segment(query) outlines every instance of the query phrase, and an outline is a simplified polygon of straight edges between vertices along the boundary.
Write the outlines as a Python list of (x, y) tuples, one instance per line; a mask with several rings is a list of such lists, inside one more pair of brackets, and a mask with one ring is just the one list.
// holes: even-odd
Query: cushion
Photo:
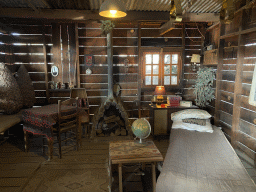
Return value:
[(192, 131), (205, 132), (207, 132), (212, 133), (213, 131), (212, 126), (210, 122), (210, 119), (206, 119), (206, 125), (204, 126), (195, 124), (185, 123), (181, 120), (174, 120), (172, 125), (172, 129), (184, 129)]
[(205, 126), (206, 124), (206, 119), (200, 119), (190, 118), (188, 119), (182, 119), (182, 122), (187, 123), (200, 125)]
[(171, 114), (171, 119), (174, 120), (179, 120), (192, 118), (203, 119), (209, 119), (211, 116), (207, 111), (199, 109), (184, 109), (186, 110), (182, 110)]

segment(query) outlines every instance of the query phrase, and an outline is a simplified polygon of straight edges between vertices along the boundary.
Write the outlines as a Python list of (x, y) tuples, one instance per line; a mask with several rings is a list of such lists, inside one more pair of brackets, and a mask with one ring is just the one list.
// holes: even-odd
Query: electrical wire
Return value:
[[(202, 42), (200, 41), (195, 41), (192, 39), (191, 38), (188, 34), (185, 26), (185, 32), (188, 38), (193, 42)], [(198, 31), (199, 31), (201, 35), (205, 40), (205, 38), (199, 29), (197, 23), (196, 23)]]
[(201, 32), (198, 27), (198, 24), (196, 23), (197, 28), (202, 37), (205, 39), (205, 37)]

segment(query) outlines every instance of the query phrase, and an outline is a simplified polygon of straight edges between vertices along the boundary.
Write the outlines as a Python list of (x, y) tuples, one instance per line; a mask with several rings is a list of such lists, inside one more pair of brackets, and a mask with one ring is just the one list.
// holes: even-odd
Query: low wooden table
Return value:
[(149, 140), (146, 140), (142, 142), (144, 143), (139, 143), (139, 141), (129, 140), (126, 140), (122, 141), (116, 141), (110, 142), (109, 147), (109, 162), (110, 184), (110, 189), (111, 191), (112, 179), (112, 174), (111, 165), (114, 164), (118, 164), (119, 180), (119, 192), (123, 192), (122, 179), (122, 164), (135, 163), (151, 163), (152, 165), (152, 176), (153, 192), (155, 192), (156, 184), (156, 175), (155, 168), (156, 162), (158, 162), (163, 161), (163, 157), (155, 145), (153, 141)]

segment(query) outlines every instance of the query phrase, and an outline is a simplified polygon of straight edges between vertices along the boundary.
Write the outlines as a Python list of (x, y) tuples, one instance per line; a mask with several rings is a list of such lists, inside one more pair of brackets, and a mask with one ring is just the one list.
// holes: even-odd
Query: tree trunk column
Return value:
[(112, 31), (107, 34), (107, 54), (108, 70), (108, 98), (113, 98), (113, 55), (112, 38)]

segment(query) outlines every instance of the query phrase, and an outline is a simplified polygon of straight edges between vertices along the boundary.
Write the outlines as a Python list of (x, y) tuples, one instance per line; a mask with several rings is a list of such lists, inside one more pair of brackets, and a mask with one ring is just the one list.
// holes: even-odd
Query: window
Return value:
[(143, 83), (145, 87), (147, 87), (159, 85), (170, 86), (178, 86), (179, 84), (179, 80), (181, 64), (181, 52), (165, 52), (161, 51), (157, 52), (151, 51), (144, 51), (143, 54), (143, 79), (144, 77)]

